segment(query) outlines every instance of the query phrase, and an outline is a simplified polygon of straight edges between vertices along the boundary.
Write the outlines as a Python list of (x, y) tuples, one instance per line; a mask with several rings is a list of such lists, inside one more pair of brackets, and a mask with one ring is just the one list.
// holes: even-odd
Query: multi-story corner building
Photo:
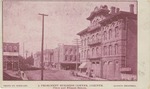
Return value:
[(6, 70), (18, 70), (19, 68), (19, 43), (11, 43), (3, 42), (3, 69)]
[(130, 74), (137, 75), (137, 14), (134, 13), (134, 6), (132, 3), (130, 6), (130, 11), (128, 12), (124, 11), (120, 11), (120, 9), (112, 6), (110, 11), (106, 5), (98, 7), (95, 7), (94, 10), (87, 19), (88, 20), (90, 21), (90, 26), (78, 33), (81, 39), (82, 44), (81, 49), (81, 58), (82, 64), (78, 67), (82, 66), (81, 69), (86, 63), (86, 71), (88, 75), (94, 74), (91, 76), (104, 78), (110, 80), (121, 80), (121, 74)]
[[(54, 57), (53, 56), (53, 50), (51, 49), (47, 49), (43, 51), (43, 56), (44, 54), (43, 59), (43, 64), (45, 69), (47, 69), (51, 67), (52, 65), (52, 61)], [(41, 68), (41, 52), (38, 52), (34, 54), (34, 66), (38, 68)]]
[(57, 68), (59, 69), (63, 69), (68, 70), (68, 69), (73, 70), (77, 69), (80, 63), (79, 52), (78, 47), (75, 45), (61, 45), (55, 49), (54, 50), (54, 63), (55, 63)]

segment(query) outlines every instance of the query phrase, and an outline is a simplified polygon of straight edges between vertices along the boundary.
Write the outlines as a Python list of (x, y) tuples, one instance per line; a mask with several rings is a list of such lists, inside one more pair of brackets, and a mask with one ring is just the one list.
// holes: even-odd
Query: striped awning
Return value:
[(88, 63), (84, 62), (79, 66), (80, 69), (87, 68), (87, 64)]

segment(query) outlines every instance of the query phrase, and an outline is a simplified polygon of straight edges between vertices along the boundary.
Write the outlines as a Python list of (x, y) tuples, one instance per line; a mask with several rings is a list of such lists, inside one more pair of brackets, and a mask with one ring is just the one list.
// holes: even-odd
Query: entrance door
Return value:
[(95, 68), (96, 70), (96, 74), (95, 72), (96, 76), (96, 77), (100, 77), (100, 62), (96, 62)]
[(103, 78), (107, 78), (107, 62), (104, 62), (103, 67)]
[(108, 73), (108, 79), (113, 79), (114, 77), (114, 72), (115, 74), (114, 69), (114, 65), (112, 61), (111, 60), (108, 64), (108, 70), (107, 75)]
[(120, 71), (119, 63), (117, 60), (115, 63), (115, 77), (117, 80), (120, 79), (120, 72), (119, 69)]

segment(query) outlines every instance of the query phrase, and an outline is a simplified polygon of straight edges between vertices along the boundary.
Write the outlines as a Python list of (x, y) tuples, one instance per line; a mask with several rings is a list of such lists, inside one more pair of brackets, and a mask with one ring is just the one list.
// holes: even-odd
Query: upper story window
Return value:
[(108, 32), (104, 31), (104, 40), (107, 40), (107, 33)]
[(86, 49), (84, 52), (84, 58), (86, 58)]
[(14, 48), (14, 52), (17, 52), (18, 51), (17, 46), (14, 46), (13, 50)]
[(84, 45), (86, 45), (86, 38), (84, 41)]
[(92, 39), (92, 43), (95, 39), (95, 36), (93, 34)]
[(107, 46), (104, 46), (103, 54), (106, 55), (107, 55)]
[(87, 53), (87, 57), (91, 56), (89, 54), (89, 52), (90, 50), (88, 48)]
[(95, 53), (95, 49), (93, 47), (92, 51), (92, 55), (93, 57)]
[(119, 30), (117, 25), (115, 28), (115, 37), (118, 37), (119, 33)]
[(90, 42), (90, 38), (88, 36), (87, 40), (88, 44)]
[(112, 45), (109, 45), (109, 55), (112, 55)]
[(109, 39), (113, 38), (112, 37), (112, 29), (109, 29)]
[(8, 48), (10, 53), (11, 51), (12, 53), (12, 46), (11, 45), (7, 47), (10, 47)]
[(115, 44), (114, 48), (115, 50), (114, 54), (118, 54), (118, 44)]
[(96, 55), (99, 55), (99, 48), (97, 46), (96, 51)]
[(97, 32), (96, 36), (96, 40), (99, 40), (99, 34)]
[(3, 50), (3, 52), (6, 52), (7, 50), (7, 46), (4, 45)]

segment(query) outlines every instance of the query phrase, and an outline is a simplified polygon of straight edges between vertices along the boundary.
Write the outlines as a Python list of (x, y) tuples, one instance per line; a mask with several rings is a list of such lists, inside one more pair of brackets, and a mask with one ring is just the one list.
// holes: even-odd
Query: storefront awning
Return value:
[(79, 66), (80, 69), (87, 68), (87, 63), (85, 62), (83, 63)]

